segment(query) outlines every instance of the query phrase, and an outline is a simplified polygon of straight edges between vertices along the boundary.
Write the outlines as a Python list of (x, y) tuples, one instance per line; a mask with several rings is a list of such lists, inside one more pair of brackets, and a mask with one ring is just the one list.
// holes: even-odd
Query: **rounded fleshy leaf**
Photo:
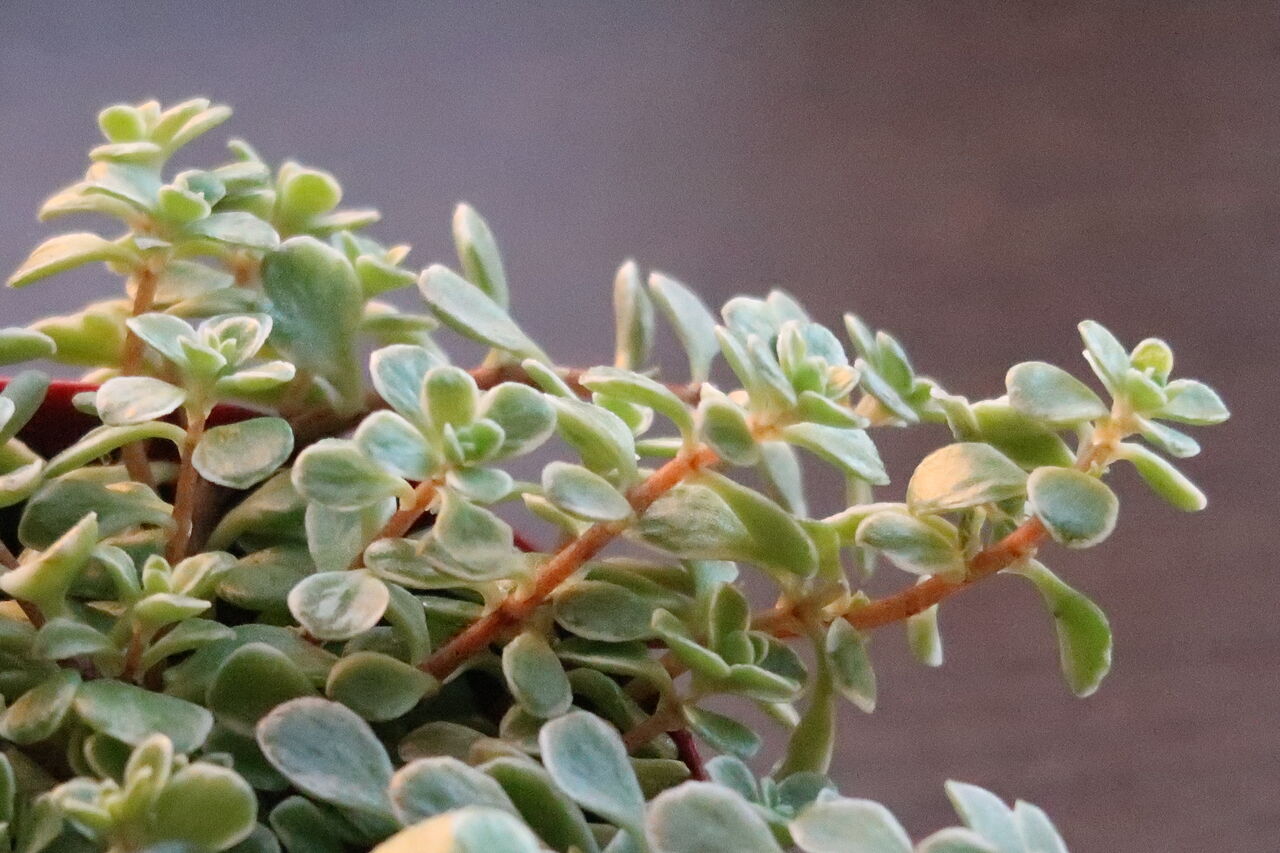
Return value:
[(955, 533), (944, 526), (936, 525), (902, 512), (888, 510), (873, 513), (858, 524), (855, 541), (858, 545), (874, 549), (884, 554), (900, 569), (918, 575), (940, 575), (951, 578), (961, 578), (967, 569)]
[(553, 718), (565, 713), (572, 703), (573, 696), (568, 679), (559, 660), (545, 638), (539, 633), (527, 631), (522, 633), (504, 647), (502, 657), (502, 669), (513, 698), (529, 713), (540, 718)]
[(137, 745), (155, 734), (164, 734), (172, 741), (175, 752), (191, 753), (203, 744), (212, 727), (213, 717), (206, 709), (187, 701), (118, 681), (97, 680), (83, 684), (76, 695), (74, 706), (77, 715), (89, 728), (131, 745)]
[(390, 497), (406, 493), (410, 489), (407, 483), (361, 452), (355, 442), (341, 439), (323, 439), (308, 447), (300, 453), (292, 469), (293, 482), (298, 491), (308, 500), (336, 510), (357, 510)]
[(17, 698), (0, 716), (0, 736), (17, 744), (31, 744), (47, 739), (61, 727), (81, 684), (81, 677), (77, 671), (61, 669), (56, 671), (40, 683)]
[(261, 417), (215, 427), (206, 432), (193, 453), (192, 462), (201, 476), (213, 483), (237, 489), (247, 489), (265, 480), (284, 464), (292, 453), (294, 445), (293, 431), (288, 422), (279, 417)]
[(1078, 696), (1084, 697), (1093, 694), (1110, 669), (1112, 657), (1112, 638), (1108, 620), (1100, 608), (1085, 596), (1062, 581), (1042, 564), (1032, 560), (1020, 567), (1017, 571), (1032, 581), (1040, 592), (1047, 609), (1054, 618), (1058, 641), (1062, 672), (1071, 690)]
[(1028, 479), (1028, 508), (1045, 526), (1054, 540), (1068, 547), (1079, 548), (1090, 547), (1106, 539), (1115, 527), (1120, 503), (1111, 489), (1099, 479), (1081, 471), (1068, 468), (1045, 467), (1036, 469)]
[(841, 853), (852, 850), (868, 853), (913, 853), (910, 839), (896, 818), (884, 806), (869, 800), (836, 798), (819, 800), (804, 810), (788, 827), (798, 847), (806, 853)]
[(290, 592), (287, 600), (290, 611), (301, 626), (313, 636), (323, 640), (346, 640), (375, 626), (382, 617), (389, 603), (390, 593), (383, 582), (366, 571), (332, 571), (314, 574), (302, 580)]
[(317, 698), (299, 698), (278, 706), (258, 724), (256, 738), (266, 759), (295, 786), (308, 796), (340, 807), (389, 816), (392, 812), (387, 792), (394, 770), (385, 750), (366, 722), (344, 705)]
[(547, 498), (559, 509), (577, 518), (592, 521), (617, 521), (630, 517), (632, 508), (624, 495), (617, 490), (605, 479), (581, 466), (557, 461), (551, 463), (543, 470), (542, 485)]
[(1006, 385), (1010, 404), (1020, 412), (1034, 419), (1054, 426), (1067, 427), (1107, 415), (1108, 409), (1101, 399), (1081, 381), (1062, 369), (1044, 362), (1025, 362), (1010, 369), (1006, 377)]
[(259, 720), (275, 707), (291, 699), (315, 695), (316, 691), (311, 681), (287, 655), (266, 643), (253, 642), (240, 647), (230, 654), (218, 670), (208, 688), (206, 705), (216, 716), (220, 725), (239, 734), (251, 736)]
[(507, 813), (489, 808), (472, 806), (440, 815), (401, 831), (373, 849), (371, 853), (473, 853), (539, 853), (541, 847), (536, 837), (522, 822)]
[(763, 818), (746, 800), (732, 790), (706, 782), (686, 782), (657, 796), (651, 806), (647, 822), (648, 831), (658, 853), (704, 853), (711, 850), (731, 850), (737, 853), (781, 853), (781, 849)]
[(385, 654), (369, 651), (351, 653), (338, 661), (330, 672), (325, 691), (330, 698), (347, 706), (367, 720), (378, 722), (395, 719), (409, 712), (429, 691), (438, 686), (434, 678), (419, 669)]
[(426, 269), (419, 279), (418, 285), (424, 299), (442, 321), (456, 332), (477, 341), (519, 356), (546, 360), (545, 354), (524, 333), (503, 308), (480, 288), (445, 267), (437, 264)]
[(990, 445), (973, 442), (963, 442), (946, 446), (931, 453), (917, 466), (907, 487), (907, 501), (915, 512), (942, 512), (1000, 501), (1023, 494), (1025, 490), (1026, 473), (1013, 462)]
[(239, 774), (227, 768), (204, 762), (196, 762), (176, 771), (161, 791), (152, 807), (151, 819), (158, 837), (188, 842), (201, 849), (226, 850), (250, 835), (256, 825), (257, 799), (253, 789)]
[(411, 761), (395, 773), (390, 784), (389, 794), (397, 818), (407, 826), (456, 809), (472, 806), (483, 806), (519, 815), (510, 799), (499, 783), (489, 776), (452, 757), (431, 757)]

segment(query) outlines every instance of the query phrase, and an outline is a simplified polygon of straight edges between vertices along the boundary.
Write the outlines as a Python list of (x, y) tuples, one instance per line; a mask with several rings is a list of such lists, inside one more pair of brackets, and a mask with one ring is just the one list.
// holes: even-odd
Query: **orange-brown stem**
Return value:
[(172, 565), (187, 556), (191, 537), (196, 499), (200, 478), (191, 459), (204, 433), (206, 416), (198, 410), (191, 418), (181, 450), (181, 459), (173, 506), (174, 531), (165, 554)]
[[(375, 541), (387, 538), (400, 538), (406, 535), (431, 504), (437, 494), (437, 485), (433, 480), (421, 481), (414, 491), (412, 498), (393, 515), (375, 537)], [(364, 564), (363, 551), (355, 559), (349, 568), (354, 569), (361, 568)]]
[[(578, 537), (565, 544), (538, 570), (529, 589), (511, 595), (496, 607), (453, 638), (423, 663), (422, 669), (442, 680), (464, 662), (487, 647), (505, 631), (524, 622), (553, 592), (628, 527), (627, 520), (595, 524)], [(696, 471), (716, 464), (720, 458), (708, 447), (700, 447), (690, 452), (684, 452), (666, 463), (630, 492), (628, 498), (635, 515), (640, 516), (662, 495)]]

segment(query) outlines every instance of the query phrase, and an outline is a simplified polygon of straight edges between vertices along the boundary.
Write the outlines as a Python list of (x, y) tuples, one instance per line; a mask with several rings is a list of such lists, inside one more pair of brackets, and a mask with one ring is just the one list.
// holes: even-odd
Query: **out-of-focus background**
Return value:
[[(1038, 357), (1083, 370), (1074, 323), (1093, 316), (1130, 342), (1157, 333), (1174, 343), (1179, 373), (1204, 378), (1222, 390), (1235, 418), (1204, 435), (1205, 454), (1185, 465), (1212, 497), (1208, 511), (1185, 518), (1121, 477), (1122, 524), (1110, 543), (1086, 554), (1048, 553), (1045, 560), (1105, 605), (1116, 629), (1116, 668), (1095, 697), (1075, 701), (1058, 680), (1051, 630), (1024, 584), (995, 580), (958, 599), (943, 612), (948, 664), (937, 672), (916, 667), (893, 631), (876, 642), (883, 697), (875, 715), (846, 714), (838, 775), (847, 793), (884, 800), (918, 836), (950, 819), (940, 783), (953, 776), (1043, 804), (1077, 851), (1273, 851), (1280, 836), (1280, 617), (1277, 607), (1277, 369), (1280, 365), (1280, 33), (1275, 2), (1015, 3), (646, 3), (30, 2), (0, 2), (0, 265), (12, 269), (50, 229), (33, 221), (38, 202), (82, 173), (97, 110), (112, 101), (207, 95), (235, 106), (236, 117), (214, 136), (245, 135), (270, 159), (292, 156), (338, 173), (352, 201), (382, 208), (381, 238), (414, 243), (416, 264), (452, 259), (447, 220), (456, 200), (473, 201), (496, 229), (526, 326), (566, 363), (605, 361), (611, 344), (609, 286), (615, 265), (628, 256), (687, 280), (713, 301), (782, 284), (830, 323), (850, 308), (902, 336), (920, 369), (971, 397), (999, 394), (1007, 365)], [(74, 307), (107, 281), (87, 274), (4, 295), (3, 325)], [(885, 454), (904, 467), (925, 443), (887, 433)]]

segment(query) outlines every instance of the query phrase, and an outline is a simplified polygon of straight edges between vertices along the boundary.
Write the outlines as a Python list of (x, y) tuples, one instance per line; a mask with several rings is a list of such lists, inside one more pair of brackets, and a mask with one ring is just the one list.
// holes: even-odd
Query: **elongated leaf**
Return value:
[(522, 633), (504, 647), (502, 657), (502, 670), (512, 696), (528, 713), (544, 719), (556, 717), (568, 711), (573, 699), (569, 681), (557, 657), (544, 637), (536, 632), (527, 631)]
[(994, 794), (974, 785), (949, 780), (945, 785), (946, 792), (956, 811), (969, 828), (985, 839), (1000, 853), (1021, 853), (1024, 849), (1021, 837), (1010, 809)]
[(1108, 620), (1100, 608), (1086, 597), (1063, 582), (1047, 568), (1035, 561), (1031, 561), (1018, 571), (1035, 584), (1055, 621), (1063, 674), (1069, 686), (1076, 695), (1083, 697), (1093, 694), (1111, 667), (1112, 639)]
[(1146, 448), (1126, 441), (1119, 446), (1117, 455), (1133, 464), (1141, 477), (1156, 494), (1178, 509), (1189, 512), (1201, 511), (1207, 504), (1207, 497), (1193, 482), (1171, 464)]
[(705, 381), (709, 374), (711, 364), (721, 349), (716, 334), (716, 320), (700, 299), (684, 285), (664, 275), (655, 272), (650, 275), (648, 284), (650, 293), (672, 327), (686, 352), (689, 360), (691, 381), (695, 383)]
[(551, 721), (542, 727), (538, 739), (545, 767), (558, 786), (581, 806), (629, 831), (639, 834), (644, 823), (645, 811), (643, 796), (627, 757), (626, 750), (617, 731), (594, 715), (584, 712), (573, 712)]
[(31, 254), (8, 279), (7, 284), (12, 287), (21, 287), (46, 277), (89, 263), (99, 261), (112, 261), (127, 262), (133, 259), (133, 254), (128, 248), (88, 232), (77, 232), (59, 235), (48, 240), (35, 249)]
[(547, 361), (546, 356), (538, 346), (531, 341), (501, 306), (480, 288), (443, 266), (436, 264), (426, 269), (419, 278), (418, 285), (423, 297), (441, 321), (460, 334), (520, 357)]
[(478, 287), (499, 306), (506, 307), (509, 301), (506, 275), (496, 241), (487, 223), (470, 205), (463, 203), (456, 207), (452, 222), (453, 236), (460, 265), (467, 279)]
[(886, 555), (899, 569), (920, 575), (940, 575), (954, 580), (964, 576), (966, 566), (955, 535), (950, 535), (938, 526), (902, 512), (889, 510), (876, 512), (864, 519), (858, 526), (855, 540), (858, 545), (875, 549)]
[(613, 300), (615, 323), (615, 366), (629, 370), (640, 370), (646, 363), (652, 350), (654, 331), (654, 311), (652, 301), (642, 285), (638, 268), (634, 261), (628, 260), (619, 268), (614, 279)]
[(866, 640), (846, 620), (837, 619), (831, 624), (826, 637), (825, 650), (834, 686), (851, 702), (868, 714), (874, 710), (876, 701), (876, 678), (866, 647)]
[(561, 462), (552, 462), (543, 470), (543, 488), (548, 499), (557, 507), (575, 517), (592, 521), (614, 521), (624, 519), (631, 515), (631, 507), (625, 496), (619, 492), (605, 479), (583, 467)]
[(783, 431), (783, 436), (786, 441), (804, 448), (833, 464), (850, 476), (856, 477), (876, 485), (888, 484), (889, 478), (875, 445), (865, 430), (840, 428), (814, 423), (801, 423), (786, 427)]
[(180, 446), (186, 434), (182, 428), (175, 425), (157, 421), (145, 423), (119, 427), (105, 426), (92, 430), (70, 447), (50, 460), (44, 469), (46, 478), (56, 477), (94, 461), (125, 445), (151, 438), (162, 438)]
[(213, 717), (206, 709), (184, 700), (117, 681), (98, 680), (83, 684), (75, 697), (74, 707), (77, 715), (89, 728), (131, 745), (137, 745), (156, 733), (164, 734), (172, 741), (175, 752), (191, 753), (203, 744), (212, 727)]

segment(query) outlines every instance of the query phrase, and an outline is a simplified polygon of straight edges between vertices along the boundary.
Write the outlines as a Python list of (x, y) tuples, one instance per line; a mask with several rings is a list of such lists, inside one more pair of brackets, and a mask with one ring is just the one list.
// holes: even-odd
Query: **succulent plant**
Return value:
[[(838, 701), (874, 710), (873, 632), (900, 623), (922, 664), (940, 665), (939, 609), (952, 595), (996, 574), (1024, 578), (1036, 587), (1055, 626), (1065, 682), (1080, 697), (1095, 691), (1111, 665), (1110, 626), (1099, 607), (1041, 563), (1041, 551), (1099, 545), (1116, 525), (1118, 502), (1104, 476), (1128, 466), (1178, 510), (1202, 509), (1205, 495), (1167, 459), (1196, 455), (1198, 443), (1172, 424), (1215, 425), (1229, 414), (1209, 385), (1174, 376), (1170, 346), (1154, 337), (1128, 349), (1097, 322), (1080, 324), (1086, 359), (1104, 394), (1057, 366), (1029, 361), (1008, 371), (1005, 396), (972, 401), (917, 373), (899, 341), (851, 314), (832, 331), (783, 291), (728, 300), (717, 316), (684, 284), (626, 261), (613, 282), (617, 348), (608, 365), (561, 366), (509, 313), (507, 274), (487, 222), (463, 204), (452, 219), (458, 266), (405, 267), (408, 249), (365, 236), (377, 212), (342, 208), (342, 188), (330, 173), (288, 161), (274, 170), (245, 142), (231, 141), (228, 163), (172, 173), (174, 152), (229, 118), (229, 109), (198, 98), (166, 108), (154, 102), (106, 108), (86, 176), (48, 199), (40, 216), (103, 216), (120, 233), (66, 232), (40, 245), (8, 280), (20, 288), (87, 264), (105, 264), (126, 286), (75, 313), (0, 331), (0, 362), (44, 359), (85, 369), (92, 386), (74, 404), (100, 423), (47, 459), (22, 440), (49, 384), (38, 371), (18, 372), (0, 395), (0, 505), (16, 507), (0, 578), (0, 851), (423, 853), (427, 851), (864, 851), (868, 853), (1058, 853), (1067, 848), (1042, 810), (954, 781), (946, 787), (961, 822), (915, 843), (883, 805), (838, 793), (830, 778)], [(924, 423), (949, 436), (895, 491), (876, 446), (879, 435)], [(688, 358), (688, 373), (671, 377), (652, 360), (657, 319), (667, 321)], [(813, 462), (833, 468), (847, 485), (841, 505), (825, 507), (804, 474)], [(769, 757), (743, 709), (759, 709), (784, 734), (785, 748)], [(455, 365), (445, 344), (451, 334), (482, 344), (488, 354), (474, 367)], [(901, 592), (873, 599), (863, 589), (874, 571), (902, 573)], [(425, 308), (410, 314), (382, 301), (384, 294), (417, 286)], [(775, 590), (772, 606), (754, 611), (743, 588), (752, 574)]]

